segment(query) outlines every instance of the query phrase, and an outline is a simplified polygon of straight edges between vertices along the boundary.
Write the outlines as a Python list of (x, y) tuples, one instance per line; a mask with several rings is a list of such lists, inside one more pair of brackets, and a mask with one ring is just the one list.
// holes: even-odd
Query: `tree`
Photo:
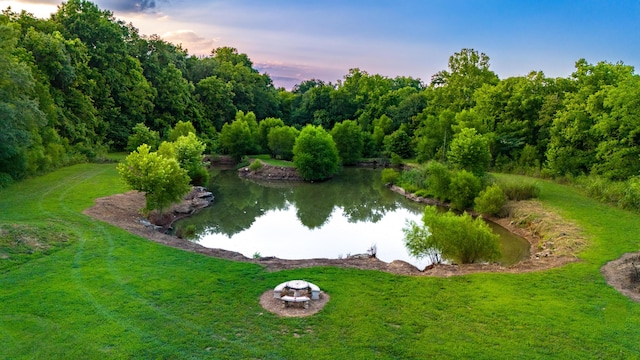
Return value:
[(429, 256), (438, 263), (441, 258), (464, 264), (482, 261), (491, 262), (499, 259), (501, 255), (499, 244), (499, 236), (493, 233), (487, 224), (479, 217), (474, 220), (468, 213), (458, 216), (451, 212), (439, 214), (435, 206), (426, 206), (424, 212), (422, 220), (424, 226), (419, 226), (414, 222), (409, 222), (404, 231), (405, 236), (404, 241), (411, 255), (419, 257)]
[(178, 121), (174, 127), (169, 131), (168, 136), (169, 141), (175, 142), (179, 137), (183, 136), (187, 136), (191, 133), (195, 135), (196, 133), (196, 129), (190, 121)]
[(450, 109), (456, 112), (473, 107), (475, 104), (474, 97), (474, 92), (484, 84), (494, 85), (498, 83), (498, 77), (493, 71), (489, 70), (489, 57), (485, 54), (472, 49), (463, 48), (460, 52), (453, 54), (449, 59), (448, 66), (449, 70), (444, 70), (437, 73), (432, 77), (431, 86), (439, 91), (441, 96), (441, 101)]
[(488, 169), (491, 161), (491, 155), (488, 143), (484, 136), (477, 134), (476, 130), (472, 128), (464, 128), (461, 132), (455, 135), (451, 143), (448, 155), (449, 162), (458, 168), (467, 170), (478, 176), (482, 176)]
[(260, 121), (258, 125), (257, 138), (256, 140), (261, 151), (266, 151), (269, 149), (268, 140), (268, 136), (271, 130), (276, 128), (285, 126), (284, 122), (278, 118), (267, 118), (261, 121)]
[(152, 151), (157, 150), (160, 142), (160, 137), (158, 132), (150, 129), (142, 123), (138, 123), (133, 129), (131, 134), (128, 139), (127, 146), (127, 151), (133, 151), (137, 149), (140, 145), (145, 144), (149, 145)]
[(413, 150), (411, 144), (411, 138), (402, 127), (391, 134), (386, 136), (384, 140), (385, 147), (386, 151), (389, 155), (395, 154), (403, 158), (411, 158), (413, 155)]
[(482, 188), (482, 181), (472, 173), (463, 169), (463, 170), (454, 171), (451, 177), (449, 192), (449, 195), (451, 203), (451, 208), (455, 210), (463, 210), (473, 207), (474, 200)]
[(287, 126), (272, 128), (268, 135), (268, 147), (273, 157), (285, 160), (292, 160), (293, 156), (293, 149), (296, 139), (300, 132), (293, 127)]
[(479, 213), (491, 215), (498, 215), (501, 211), (504, 205), (507, 201), (507, 198), (500, 186), (496, 184), (492, 184), (494, 185), (489, 186), (479, 193), (478, 197), (474, 201), (475, 205), (474, 210)]
[(231, 123), (224, 124), (219, 135), (219, 142), (222, 149), (224, 151), (238, 161), (253, 148), (253, 143), (251, 131), (248, 123), (241, 118), (236, 120)]
[(210, 76), (198, 82), (195, 90), (198, 100), (202, 103), (205, 119), (215, 126), (216, 130), (220, 130), (224, 124), (233, 120), (238, 110), (233, 101), (234, 95), (232, 85), (222, 80), (215, 76)]
[(138, 149), (127, 156), (124, 162), (119, 164), (117, 168), (121, 176), (127, 185), (132, 189), (144, 192), (146, 201), (145, 212), (149, 212), (156, 209), (162, 214), (167, 207), (173, 203), (180, 201), (183, 197), (190, 189), (189, 182), (189, 178), (186, 171), (180, 167), (177, 161), (172, 158), (167, 158), (155, 152), (151, 152), (149, 145), (143, 144)]
[(16, 26), (0, 24), (0, 81), (0, 173), (4, 173), (13, 179), (18, 179), (27, 175), (27, 150), (34, 140), (34, 133), (38, 134), (36, 129), (46, 124), (46, 119), (39, 107), (34, 95), (35, 84), (30, 68), (20, 61), (17, 55), (19, 52), (16, 47), (19, 34)]
[(346, 120), (340, 123), (336, 123), (331, 131), (331, 135), (336, 144), (337, 149), (344, 165), (351, 165), (356, 163), (361, 157), (364, 143), (363, 142), (362, 130), (355, 120)]
[(116, 149), (126, 148), (129, 133), (136, 123), (144, 122), (153, 109), (154, 90), (143, 74), (143, 70), (138, 59), (128, 54), (127, 41), (131, 39), (131, 30), (122, 22), (117, 21), (111, 12), (101, 10), (94, 4), (85, 0), (70, 0), (58, 6), (58, 11), (52, 15), (52, 22), (61, 25), (62, 33), (68, 39), (79, 38), (86, 46), (89, 70), (87, 77), (91, 88), (91, 94), (96, 108), (108, 124), (106, 129), (108, 138)]
[[(603, 135), (606, 140), (616, 141), (621, 138), (615, 132), (609, 133), (610, 124), (619, 123), (622, 118), (609, 121), (611, 108), (609, 104), (605, 104), (606, 92), (619, 83), (624, 83), (633, 77), (633, 67), (621, 63), (613, 64), (601, 62), (593, 66), (582, 59), (576, 63), (576, 70), (572, 75), (576, 84), (577, 90), (566, 95), (563, 102), (563, 107), (556, 113), (551, 126), (549, 144), (546, 152), (548, 168), (553, 175), (562, 175), (569, 174), (574, 175), (589, 174), (595, 166), (598, 172), (607, 172), (604, 167), (599, 166), (597, 157), (598, 147)], [(601, 154), (606, 157), (611, 155), (606, 150)], [(601, 124), (601, 119), (606, 121)], [(618, 177), (612, 173), (612, 177)]]
[(339, 157), (335, 142), (329, 133), (320, 126), (307, 125), (300, 133), (296, 140), (293, 150), (294, 155), (293, 160), (299, 174), (307, 181), (311, 181), (327, 179), (339, 171)]
[(204, 166), (203, 159), (203, 153), (206, 148), (205, 144), (199, 140), (193, 132), (189, 132), (186, 136), (181, 136), (174, 142), (175, 156), (181, 168), (187, 171), (187, 173), (191, 180), (191, 184), (196, 185), (202, 185), (206, 184), (209, 178), (209, 174)]
[(154, 127), (164, 133), (179, 119), (185, 119), (189, 113), (189, 108), (193, 106), (192, 94), (194, 90), (194, 86), (185, 79), (180, 71), (173, 63), (169, 63), (167, 66), (163, 67), (157, 77), (152, 79), (157, 95), (154, 102)]

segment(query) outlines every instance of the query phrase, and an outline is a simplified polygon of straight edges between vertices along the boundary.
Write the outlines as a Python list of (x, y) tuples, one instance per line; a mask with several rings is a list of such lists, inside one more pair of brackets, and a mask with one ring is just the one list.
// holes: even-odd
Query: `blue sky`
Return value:
[[(257, 69), (270, 74), (276, 86), (289, 87), (311, 77), (334, 83), (355, 67), (365, 71), (391, 77), (402, 75), (416, 77), (428, 82), (432, 74), (447, 68), (448, 57), (463, 48), (472, 48), (489, 55), (492, 70), (502, 78), (524, 75), (533, 70), (541, 70), (549, 77), (567, 77), (572, 73), (575, 61), (584, 57), (589, 63), (622, 61), (637, 68), (640, 64), (640, 1), (578, 1), (460, 0), (328, 1), (264, 0), (208, 1), (186, 0), (94, 0), (101, 8), (111, 10), (116, 17), (132, 23), (145, 35), (157, 34), (172, 43), (181, 43), (191, 54), (206, 55), (215, 47), (232, 46), (249, 56)], [(61, 2), (56, 0), (0, 0), (0, 8), (11, 6), (14, 11), (25, 9), (40, 17), (47, 17)]]

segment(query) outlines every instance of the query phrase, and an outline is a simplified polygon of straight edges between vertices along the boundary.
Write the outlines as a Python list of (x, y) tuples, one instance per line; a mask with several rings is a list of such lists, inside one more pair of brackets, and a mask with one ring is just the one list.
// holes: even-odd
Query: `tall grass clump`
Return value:
[(640, 212), (640, 176), (633, 177), (625, 181), (615, 181), (600, 177), (592, 176), (586, 176), (575, 179), (575, 184), (584, 190), (588, 196), (599, 201), (625, 209), (636, 212)]
[(420, 169), (416, 168), (411, 168), (413, 169), (402, 171), (397, 183), (408, 192), (413, 193), (420, 189), (425, 188), (426, 180), (426, 176), (425, 172)]
[(525, 200), (538, 197), (540, 192), (540, 186), (535, 180), (522, 178), (517, 178), (507, 177), (509, 178), (499, 177), (496, 183), (502, 190), (509, 200), (514, 200), (516, 201)]
[(400, 173), (396, 170), (392, 168), (386, 168), (382, 170), (381, 176), (383, 183), (388, 184), (395, 184), (397, 183), (399, 178), (400, 178)]

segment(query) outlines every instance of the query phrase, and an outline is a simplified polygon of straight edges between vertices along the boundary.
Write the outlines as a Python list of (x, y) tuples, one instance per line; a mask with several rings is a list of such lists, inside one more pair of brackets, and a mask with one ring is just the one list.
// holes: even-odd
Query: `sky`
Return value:
[[(290, 89), (294, 85), (313, 78), (334, 83), (344, 78), (351, 68), (389, 77), (410, 76), (428, 84), (432, 75), (447, 68), (449, 57), (464, 48), (472, 48), (489, 56), (491, 69), (501, 78), (526, 75), (531, 71), (543, 71), (547, 77), (568, 77), (573, 72), (575, 62), (582, 58), (593, 64), (602, 61), (613, 63), (621, 61), (638, 69), (640, 65), (640, 1), (634, 0), (526, 0), (351, 0), (304, 1), (300, 0), (93, 0), (100, 8), (112, 11), (115, 17), (133, 25), (144, 35), (155, 34), (174, 44), (181, 44), (192, 55), (208, 56), (213, 48), (231, 46), (248, 55), (257, 69), (270, 75), (276, 86)], [(0, 0), (0, 9), (26, 10), (41, 18), (48, 18), (62, 1), (58, 0)]]

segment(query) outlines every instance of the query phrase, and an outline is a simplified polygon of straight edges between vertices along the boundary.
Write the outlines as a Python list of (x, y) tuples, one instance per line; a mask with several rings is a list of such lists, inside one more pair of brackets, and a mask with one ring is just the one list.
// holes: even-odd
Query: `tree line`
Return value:
[(473, 49), (463, 49), (449, 57), (448, 68), (433, 75), (428, 84), (419, 79), (401, 76), (391, 78), (353, 68), (335, 84), (313, 79), (299, 83), (291, 91), (275, 87), (269, 75), (258, 73), (249, 57), (228, 46), (215, 49), (206, 57), (189, 56), (186, 50), (157, 36), (142, 36), (134, 26), (115, 19), (113, 14), (86, 0), (68, 0), (49, 19), (39, 19), (26, 12), (3, 11), (0, 20), (0, 185), (67, 164), (99, 158), (108, 151), (125, 151), (136, 126), (143, 125), (165, 140), (178, 122), (191, 122), (210, 153), (227, 153), (236, 156), (268, 152), (277, 158), (292, 159), (295, 140), (307, 125), (331, 133), (343, 164), (353, 163), (362, 157), (395, 157), (425, 163), (430, 160), (449, 161), (451, 143), (457, 137), (470, 137), (470, 129), (490, 147), (490, 157), (479, 159), (493, 169), (556, 176), (594, 175), (609, 181), (635, 181), (640, 172), (640, 80), (633, 67), (620, 63), (576, 61), (574, 72), (568, 78), (550, 78), (535, 70), (524, 76), (501, 79), (490, 69), (489, 56)]

